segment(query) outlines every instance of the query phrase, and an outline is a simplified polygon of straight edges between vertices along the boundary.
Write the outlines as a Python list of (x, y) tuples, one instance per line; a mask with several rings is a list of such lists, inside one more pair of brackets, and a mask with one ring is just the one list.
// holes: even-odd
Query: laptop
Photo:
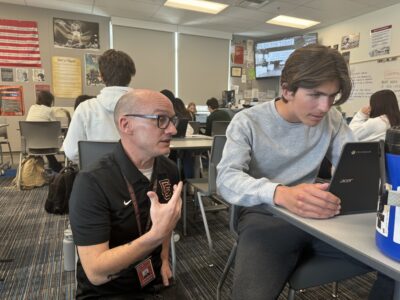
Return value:
[(354, 214), (372, 212), (377, 212), (380, 181), (380, 154), (383, 153), (379, 142), (355, 142), (353, 143), (348, 143), (343, 147), (340, 159), (330, 184), (329, 191), (341, 199), (341, 214)]
[(179, 121), (176, 128), (177, 130), (177, 134), (172, 137), (174, 138), (185, 138), (188, 124), (189, 120), (190, 119), (179, 119)]

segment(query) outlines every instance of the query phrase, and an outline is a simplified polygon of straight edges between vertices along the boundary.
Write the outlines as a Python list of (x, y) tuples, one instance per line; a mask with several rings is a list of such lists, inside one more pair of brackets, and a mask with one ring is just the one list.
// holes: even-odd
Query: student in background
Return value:
[(230, 115), (226, 111), (217, 109), (219, 108), (218, 100), (214, 97), (207, 100), (206, 104), (210, 113), (210, 114), (207, 118), (205, 135), (211, 136), (212, 130), (212, 123), (215, 121), (230, 121), (231, 119)]
[[(54, 98), (53, 94), (48, 91), (40, 91), (37, 97), (36, 104), (32, 105), (29, 110), (27, 116), (26, 121), (56, 121), (56, 118), (54, 112), (51, 107), (53, 106), (54, 102)], [(58, 161), (54, 155), (46, 155), (47, 161), (48, 159), (49, 168), (58, 173), (62, 168), (62, 164)]]
[(99, 95), (95, 98), (86, 101), (80, 104), (74, 113), (65, 139), (63, 145), (66, 156), (72, 161), (77, 163), (79, 159), (78, 154), (78, 141), (85, 140), (100, 140), (117, 141), (119, 138), (119, 134), (113, 120), (113, 115), (115, 106), (120, 97), (132, 89), (129, 86), (131, 79), (136, 73), (135, 65), (130, 56), (123, 52), (111, 49), (104, 52), (99, 58), (99, 68), (101, 76), (106, 87), (102, 89)]
[(187, 111), (189, 112), (191, 119), (191, 121), (196, 121), (196, 112), (197, 114), (196, 104), (194, 102), (190, 102), (187, 107)]
[(40, 91), (37, 97), (36, 104), (33, 104), (30, 108), (27, 115), (26, 121), (54, 121), (56, 120), (55, 115), (51, 107), (54, 105), (54, 97), (52, 93), (48, 91)]
[(352, 130), (359, 141), (377, 141), (385, 139), (386, 131), (391, 127), (400, 125), (400, 112), (398, 102), (395, 93), (391, 90), (379, 90), (371, 95), (369, 106), (364, 107), (355, 114), (349, 125)]
[[(170, 91), (165, 89), (161, 91), (161, 94), (165, 95), (171, 102), (173, 106), (176, 116), (180, 119), (190, 119), (189, 114), (185, 107), (184, 102), (180, 99), (175, 97), (175, 95)], [(194, 174), (194, 152), (189, 150), (185, 151), (185, 150), (179, 152), (182, 161), (183, 167), (183, 173), (180, 178), (193, 178)], [(178, 151), (174, 150), (171, 150), (169, 158), (175, 162), (177, 162), (178, 158)], [(194, 129), (188, 124), (186, 132), (186, 136), (193, 135)]]
[[(265, 209), (265, 205), (283, 207), (296, 215), (307, 218), (324, 219), (330, 218), (340, 213), (340, 199), (328, 191), (329, 184), (314, 183), (322, 160), (326, 156), (336, 167), (343, 145), (348, 142), (354, 141), (355, 137), (340, 113), (330, 107), (346, 102), (351, 92), (351, 81), (346, 62), (339, 52), (325, 46), (313, 44), (295, 50), (286, 61), (280, 80), (282, 95), (280, 99), (257, 105), (236, 114), (226, 133), (227, 140), (221, 161), (218, 166), (217, 187), (223, 198), (233, 204), (243, 206), (240, 211), (238, 227), (239, 236), (235, 267), (233, 290), (233, 300), (250, 299), (254, 300), (277, 299), (305, 250), (358, 263), (353, 259), (335, 248), (310, 235), (280, 218), (272, 215)], [(371, 292), (370, 299), (392, 299), (393, 281), (378, 273), (378, 279), (374, 288)]]
[(87, 100), (94, 98), (95, 97), (88, 95), (84, 94), (79, 96), (75, 99), (74, 108), (75, 111), (78, 106), (78, 105)]
[[(172, 91), (165, 89), (161, 91), (160, 92), (160, 93), (167, 97), (171, 102), (173, 105), (174, 110), (176, 114), (179, 119), (186, 119), (190, 120), (190, 116), (188, 112), (185, 107), (184, 103), (180, 98), (176, 98)], [(192, 127), (188, 124), (186, 132), (186, 135), (192, 135), (194, 131)]]

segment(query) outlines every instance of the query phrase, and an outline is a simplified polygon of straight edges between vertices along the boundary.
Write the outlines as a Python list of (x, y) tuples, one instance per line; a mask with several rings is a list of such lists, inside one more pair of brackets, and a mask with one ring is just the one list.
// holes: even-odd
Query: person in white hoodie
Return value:
[(121, 51), (111, 49), (104, 52), (99, 59), (99, 68), (101, 76), (106, 87), (102, 89), (99, 95), (80, 104), (74, 113), (69, 127), (68, 132), (63, 144), (64, 151), (69, 160), (77, 163), (79, 159), (78, 150), (78, 141), (85, 140), (119, 141), (120, 136), (113, 120), (114, 108), (121, 96), (133, 89), (128, 86), (136, 72), (135, 64), (129, 55)]
[(400, 112), (398, 102), (395, 93), (391, 90), (379, 90), (370, 96), (370, 105), (362, 108), (360, 111), (355, 114), (349, 126), (353, 131), (359, 141), (374, 141), (385, 140), (386, 131), (391, 127), (400, 125)]

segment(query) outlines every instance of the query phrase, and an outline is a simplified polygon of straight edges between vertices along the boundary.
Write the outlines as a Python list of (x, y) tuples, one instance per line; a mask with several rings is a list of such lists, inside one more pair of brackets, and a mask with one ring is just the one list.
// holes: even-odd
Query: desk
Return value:
[(207, 150), (211, 149), (212, 144), (213, 140), (212, 137), (204, 136), (205, 137), (198, 136), (194, 136), (196, 137), (175, 138), (172, 139), (170, 146), (171, 149), (178, 150)]
[(400, 300), (400, 263), (393, 260), (382, 254), (375, 244), (375, 233), (376, 213), (370, 213), (350, 215), (338, 216), (330, 219), (320, 220), (303, 218), (295, 215), (283, 208), (266, 206), (266, 209), (275, 215), (280, 217), (295, 226), (329, 244), (360, 261), (369, 266), (394, 279), (396, 283), (395, 288), (395, 293), (393, 299)]
[[(212, 146), (213, 141), (212, 137), (197, 135), (197, 136), (181, 138), (173, 138), (170, 145), (171, 149), (179, 151), (184, 150), (210, 150)], [(194, 177), (200, 177), (200, 164), (201, 158), (200, 154), (196, 155), (194, 170)], [(179, 171), (181, 169), (182, 164), (179, 153), (177, 162)]]

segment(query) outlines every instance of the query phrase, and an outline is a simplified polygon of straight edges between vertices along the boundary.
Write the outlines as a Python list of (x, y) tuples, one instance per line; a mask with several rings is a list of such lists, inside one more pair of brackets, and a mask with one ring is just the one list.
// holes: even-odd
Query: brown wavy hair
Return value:
[[(328, 81), (338, 80), (340, 85), (340, 98), (335, 103), (335, 105), (340, 105), (347, 101), (350, 95), (352, 86), (351, 79), (349, 74), (348, 67), (343, 57), (337, 50), (318, 44), (313, 44), (300, 48), (296, 49), (289, 57), (284, 66), (280, 80), (281, 86), (285, 85), (288, 90), (295, 93), (299, 87), (309, 89), (317, 87)], [(286, 102), (288, 100), (281, 99)]]
[(398, 102), (395, 93), (391, 90), (385, 89), (387, 90), (382, 90), (378, 91), (371, 95), (370, 100), (370, 105), (371, 109), (370, 116), (372, 118), (378, 117), (382, 115), (386, 115), (390, 123), (391, 127), (395, 126), (400, 125), (400, 112)]

